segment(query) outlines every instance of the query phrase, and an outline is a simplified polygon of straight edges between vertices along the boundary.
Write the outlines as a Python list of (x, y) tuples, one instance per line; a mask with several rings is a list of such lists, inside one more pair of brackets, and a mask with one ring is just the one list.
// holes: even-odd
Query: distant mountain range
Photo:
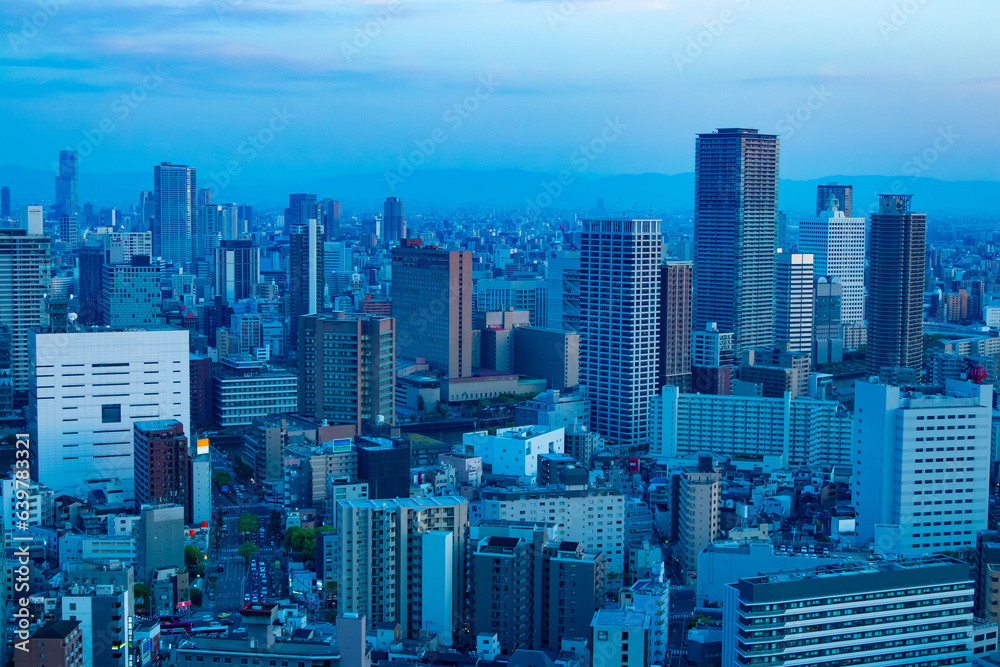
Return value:
[[(215, 194), (215, 201), (236, 201), (266, 208), (283, 206), (290, 192), (307, 192), (340, 200), (346, 214), (359, 207), (372, 212), (386, 196), (397, 196), (405, 200), (409, 211), (466, 206), (530, 209), (533, 205), (542, 208), (592, 213), (599, 198), (604, 200), (606, 214), (612, 215), (683, 214), (692, 210), (694, 173), (668, 175), (652, 173), (619, 175), (593, 178), (574, 173), (544, 174), (513, 170), (476, 171), (464, 170), (419, 170), (406, 178), (387, 178), (385, 174), (350, 174), (325, 177), (308, 182), (288, 182), (246, 183), (238, 177)], [(914, 210), (935, 214), (1000, 215), (1000, 181), (950, 181), (902, 176), (834, 176), (804, 181), (781, 179), (779, 187), (780, 209), (796, 215), (814, 210), (816, 185), (834, 181), (854, 185), (855, 214), (864, 214), (874, 206), (878, 192), (914, 193)], [(146, 173), (80, 174), (80, 201), (104, 205), (136, 202), (141, 191), (152, 189), (152, 170)], [(26, 202), (51, 204), (54, 190), (54, 172), (11, 165), (0, 166), (0, 185), (10, 185), (15, 207)], [(199, 187), (217, 186), (208, 172), (198, 171)]]

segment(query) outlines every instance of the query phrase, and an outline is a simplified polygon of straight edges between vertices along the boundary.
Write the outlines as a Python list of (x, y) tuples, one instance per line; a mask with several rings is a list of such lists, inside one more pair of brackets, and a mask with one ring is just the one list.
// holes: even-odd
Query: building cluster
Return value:
[(909, 194), (886, 194), (862, 203), (848, 184), (819, 185), (814, 212), (778, 211), (778, 138), (752, 129), (725, 128), (696, 137), (694, 216), (615, 217), (598, 210), (581, 218), (526, 221), (512, 212), (406, 215), (400, 198), (349, 215), (337, 200), (296, 192), (281, 210), (215, 201), (191, 166), (161, 163), (136, 204), (99, 210), (79, 200), (77, 153), (62, 150), (52, 206), (0, 199), (0, 446), (11, 471), (1, 482), (4, 614), (11, 619), (5, 655), (18, 666), (117, 667), (219, 663), (249, 667), (445, 665), (582, 667), (696, 665), (999, 665), (1000, 541), (994, 516), (1000, 427), (994, 384), (1000, 379), (1000, 259), (997, 232), (931, 230)]

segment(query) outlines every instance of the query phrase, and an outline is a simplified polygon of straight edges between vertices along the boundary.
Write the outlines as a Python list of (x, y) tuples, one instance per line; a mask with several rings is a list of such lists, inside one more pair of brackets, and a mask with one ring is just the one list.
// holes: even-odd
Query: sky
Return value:
[(831, 174), (915, 174), (948, 180), (1000, 180), (1000, 39), (1000, 4), (993, 0), (397, 0), (379, 3), (325, 0), (5, 0), (0, 5), (0, 163), (49, 169), (59, 149), (79, 148), (81, 173), (145, 172), (161, 161), (195, 165), (201, 174), (227, 170), (258, 179), (304, 179), (335, 174), (397, 172), (410, 163), (425, 169), (516, 169), (543, 173), (568, 169), (595, 175), (691, 172), (695, 134), (719, 127), (752, 127), (781, 136), (781, 176), (805, 180)]

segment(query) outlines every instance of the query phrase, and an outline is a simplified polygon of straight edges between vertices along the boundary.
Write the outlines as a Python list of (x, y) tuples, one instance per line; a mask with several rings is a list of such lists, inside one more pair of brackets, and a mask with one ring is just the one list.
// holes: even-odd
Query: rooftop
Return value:
[(649, 627), (650, 619), (648, 613), (624, 609), (599, 609), (595, 614), (591, 623), (591, 627), (604, 626), (635, 628)]
[(36, 639), (64, 639), (70, 635), (81, 623), (76, 620), (54, 620), (48, 622), (31, 636)]
[(410, 498), (346, 500), (337, 502), (340, 506), (352, 508), (374, 509), (411, 508), (445, 507), (463, 505), (467, 503), (466, 498), (459, 496), (440, 496), (438, 497)]

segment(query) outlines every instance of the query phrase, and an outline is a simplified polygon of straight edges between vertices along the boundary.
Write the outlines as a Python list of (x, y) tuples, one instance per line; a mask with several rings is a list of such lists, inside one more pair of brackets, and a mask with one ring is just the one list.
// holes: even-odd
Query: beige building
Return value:
[(711, 457), (700, 457), (697, 469), (688, 469), (681, 475), (679, 496), (678, 527), (678, 547), (680, 568), (685, 571), (692, 572), (696, 570), (698, 553), (713, 542), (718, 535), (720, 527), (720, 497), (721, 491), (720, 474), (713, 469)]

